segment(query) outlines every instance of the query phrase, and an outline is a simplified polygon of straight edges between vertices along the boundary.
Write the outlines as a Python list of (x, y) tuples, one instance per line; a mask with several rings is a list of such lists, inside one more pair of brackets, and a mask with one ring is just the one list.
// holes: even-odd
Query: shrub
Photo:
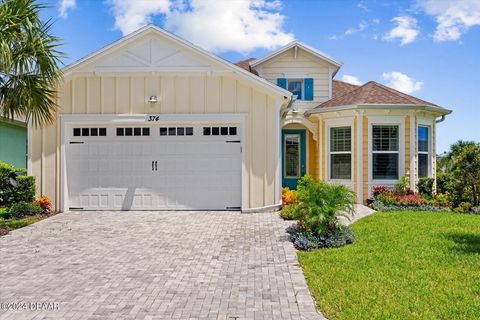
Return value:
[(7, 163), (0, 161), (0, 204), (6, 204), (6, 196), (8, 195), (9, 191), (9, 190), (14, 187), (10, 184), (10, 179), (14, 173), (15, 169)]
[(390, 190), (385, 186), (379, 185), (381, 186), (373, 186), (372, 189), (372, 196), (374, 200), (378, 198), (378, 196)]
[(298, 205), (294, 203), (293, 203), (286, 205), (281, 209), (280, 214), (281, 217), (286, 220), (294, 220), (298, 219), (298, 213), (299, 211), (297, 207), (298, 207)]
[(471, 211), (472, 214), (480, 214), (480, 206), (476, 206), (478, 207), (473, 207)]
[(453, 180), (453, 174), (449, 173), (437, 173), (437, 178), (436, 176), (437, 181), (436, 188), (437, 193), (445, 194), (450, 191), (451, 191), (451, 187)]
[(349, 217), (349, 214), (353, 213), (353, 207), (355, 200), (355, 193), (345, 186), (327, 183), (323, 181), (316, 181), (310, 176), (306, 175), (298, 181), (297, 192), (297, 205), (295, 214), (303, 225), (311, 230), (314, 234), (322, 235), (338, 223), (338, 216), (344, 216)]
[(285, 206), (294, 203), (296, 199), (296, 191), (294, 190), (290, 190), (289, 188), (285, 187), (283, 188), (282, 189), (282, 205)]
[(420, 194), (430, 196), (432, 196), (433, 192), (433, 190), (434, 178), (424, 177), (423, 178), (419, 178), (417, 185), (418, 190)]
[(402, 176), (395, 184), (395, 188), (397, 192), (403, 195), (410, 193), (409, 178), (408, 176)]
[(7, 218), (22, 218), (29, 215), (42, 214), (43, 210), (39, 204), (30, 202), (26, 202), (22, 201), (23, 202), (19, 202), (12, 205), (6, 210)]
[(8, 207), (12, 204), (22, 201), (29, 202), (33, 201), (35, 193), (35, 177), (25, 175), (25, 169), (18, 169), (0, 161), (0, 204)]
[(52, 209), (52, 204), (50, 200), (47, 196), (43, 195), (41, 196), (36, 198), (35, 201), (41, 207), (43, 211), (43, 213), (50, 213)]
[(290, 239), (294, 244), (297, 249), (304, 250), (308, 250), (324, 248), (330, 248), (343, 246), (354, 242), (355, 240), (354, 234), (348, 226), (341, 225), (337, 225), (337, 227), (330, 230), (323, 235), (319, 235), (306, 230), (298, 225), (292, 225), (285, 230), (290, 235)]
[(458, 207), (457, 207), (453, 210), (456, 212), (461, 212), (466, 213), (471, 212), (473, 207), (471, 203), (467, 202), (461, 202)]
[(17, 186), (13, 189), (15, 191), (10, 203), (22, 202), (33, 202), (36, 190), (35, 189), (35, 178), (32, 176), (17, 176)]

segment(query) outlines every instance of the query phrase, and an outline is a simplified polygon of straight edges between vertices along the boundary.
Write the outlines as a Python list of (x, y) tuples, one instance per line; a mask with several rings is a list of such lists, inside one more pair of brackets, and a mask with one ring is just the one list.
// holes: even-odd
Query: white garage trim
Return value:
[[(153, 122), (156, 124), (187, 124), (210, 123), (215, 124), (228, 123), (237, 124), (240, 129), (241, 159), (242, 163), (241, 176), (241, 207), (242, 211), (248, 207), (249, 200), (248, 187), (246, 183), (247, 176), (246, 165), (246, 153), (248, 148), (245, 147), (246, 138), (245, 133), (247, 114), (243, 113), (235, 114), (156, 114), (158, 121)], [(68, 210), (69, 206), (68, 189), (66, 163), (66, 142), (68, 138), (68, 132), (66, 128), (72, 125), (103, 124), (111, 124), (124, 123), (137, 124), (141, 123), (145, 124), (152, 123), (146, 121), (147, 114), (121, 115), (111, 115), (91, 114), (87, 115), (61, 115), (61, 182), (60, 211)]]

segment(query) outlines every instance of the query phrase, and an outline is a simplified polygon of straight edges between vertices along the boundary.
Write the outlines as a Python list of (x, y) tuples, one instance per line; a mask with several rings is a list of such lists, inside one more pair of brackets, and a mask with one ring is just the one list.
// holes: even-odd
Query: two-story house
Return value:
[(359, 204), (365, 201), (373, 185), (391, 185), (402, 176), (409, 175), (412, 189), (420, 176), (435, 176), (435, 138), (436, 124), (452, 111), (373, 82), (358, 86), (333, 80), (341, 65), (338, 61), (302, 43), (294, 42), (260, 59), (250, 59), (233, 64), (150, 24), (64, 69), (65, 77), (58, 89), (59, 114), (54, 124), (44, 128), (29, 128), (29, 171), (37, 177), (39, 193), (50, 196), (59, 210), (237, 210), (250, 211), (275, 209), (281, 205), (281, 186), (295, 187), (299, 178), (307, 173), (318, 179), (346, 184), (356, 192)]

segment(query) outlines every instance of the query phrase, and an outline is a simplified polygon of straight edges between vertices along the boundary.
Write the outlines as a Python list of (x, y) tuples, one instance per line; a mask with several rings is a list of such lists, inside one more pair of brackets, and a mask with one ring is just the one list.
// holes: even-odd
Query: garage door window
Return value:
[(193, 127), (161, 127), (159, 130), (160, 136), (193, 136)]
[(137, 127), (133, 128), (117, 128), (116, 131), (116, 135), (119, 136), (150, 136), (150, 128), (144, 128)]
[(77, 136), (75, 137), (82, 136), (106, 136), (106, 128), (73, 128), (73, 136)]
[(233, 136), (237, 135), (237, 127), (203, 127), (203, 135), (206, 136), (216, 136), (220, 135), (225, 136)]

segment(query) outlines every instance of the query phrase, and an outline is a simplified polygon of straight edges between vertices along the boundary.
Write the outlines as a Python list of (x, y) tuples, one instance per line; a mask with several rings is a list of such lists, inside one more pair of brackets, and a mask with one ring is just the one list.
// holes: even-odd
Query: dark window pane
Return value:
[(124, 128), (117, 128), (116, 131), (116, 135), (119, 136), (124, 136)]
[(105, 136), (107, 135), (107, 131), (106, 128), (99, 128), (99, 136)]
[(160, 128), (160, 136), (166, 136), (167, 134), (167, 128)]
[(211, 135), (211, 128), (209, 127), (204, 127), (203, 130), (203, 135)]
[(133, 132), (133, 129), (131, 128), (125, 128), (125, 136), (132, 136)]
[(98, 136), (98, 128), (91, 128), (90, 131), (90, 135), (93, 136)]
[(418, 151), (423, 152), (427, 152), (429, 151), (428, 134), (428, 128), (424, 126), (419, 126), (418, 129)]
[(399, 151), (399, 130), (398, 126), (394, 125), (376, 125), (372, 127), (373, 151)]
[(177, 135), (182, 136), (185, 134), (185, 128), (181, 127), (180, 127), (178, 128), (177, 129)]
[(176, 134), (176, 128), (168, 128), (168, 135), (171, 136), (175, 136)]
[(289, 91), (294, 95), (295, 95), (297, 100), (301, 100), (302, 98), (302, 85), (303, 81), (299, 80), (288, 80), (288, 91)]
[(330, 151), (333, 152), (344, 152), (351, 151), (351, 127), (336, 127), (330, 129)]
[(82, 128), (82, 136), (89, 136), (89, 130), (90, 132), (89, 128)]
[(418, 175), (420, 178), (423, 177), (428, 177), (428, 161), (429, 157), (428, 154), (418, 154)]
[(395, 179), (395, 180), (399, 178), (398, 173), (398, 154), (386, 153), (373, 153), (372, 170), (373, 168), (373, 179)]
[(73, 131), (73, 136), (81, 136), (81, 129), (79, 128), (74, 128)]
[(331, 179), (346, 179), (350, 180), (351, 178), (351, 154), (331, 154)]
[(237, 135), (237, 128), (235, 127), (230, 127), (229, 130), (229, 135)]
[(186, 130), (186, 135), (189, 136), (193, 136), (193, 127), (187, 127)]
[(221, 127), (221, 135), (228, 135), (228, 127)]
[(219, 127), (212, 127), (212, 135), (219, 135)]
[(300, 177), (300, 135), (285, 135), (284, 142), (284, 148), (285, 152), (284, 157), (284, 176), (292, 178), (293, 177)]
[(150, 128), (142, 128), (142, 136), (149, 136), (150, 134)]
[(141, 136), (141, 128), (134, 128), (134, 136)]

